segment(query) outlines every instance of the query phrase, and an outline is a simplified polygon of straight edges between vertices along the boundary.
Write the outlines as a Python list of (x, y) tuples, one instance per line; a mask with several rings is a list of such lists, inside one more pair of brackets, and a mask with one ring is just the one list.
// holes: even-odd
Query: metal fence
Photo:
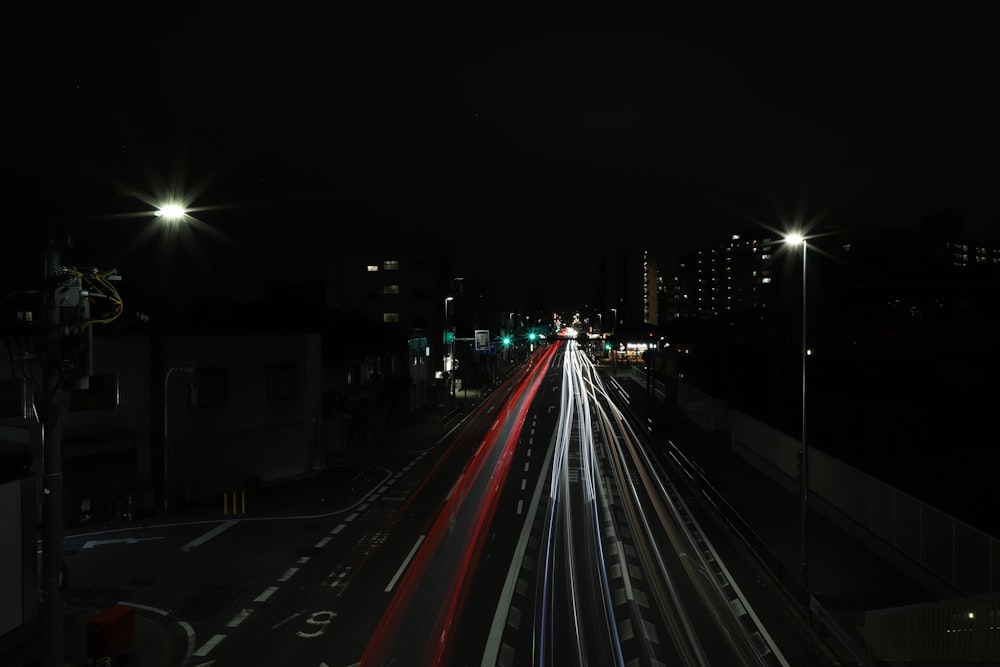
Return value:
[(869, 652), (873, 659), (888, 662), (951, 664), (961, 663), (1000, 664), (1000, 595), (984, 595), (936, 603), (918, 604), (867, 612), (865, 623)]

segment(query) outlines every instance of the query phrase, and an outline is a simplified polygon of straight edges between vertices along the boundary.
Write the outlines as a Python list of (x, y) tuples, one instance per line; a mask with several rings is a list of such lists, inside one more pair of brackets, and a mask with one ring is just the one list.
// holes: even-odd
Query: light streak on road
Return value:
[(535, 372), (526, 374), (526, 380), (508, 400), (509, 416), (487, 432), (448, 495), (448, 499), (405, 568), (385, 611), (362, 654), (360, 665), (409, 664), (446, 664), (455, 639), (454, 631), (467, 597), (472, 578), (488, 536), (502, 488), (505, 484), (528, 410), (554, 354), (554, 348), (540, 354)]
[(763, 650), (737, 618), (737, 606), (724, 596), (717, 572), (726, 572), (703, 536), (692, 536), (692, 519), (663, 473), (617, 404), (624, 392), (612, 383), (607, 387), (575, 341), (566, 341), (559, 404), (560, 419), (555, 432), (548, 502), (541, 530), (540, 564), (535, 592), (532, 663), (536, 665), (658, 663), (706, 667), (713, 664), (784, 665), (773, 643)]

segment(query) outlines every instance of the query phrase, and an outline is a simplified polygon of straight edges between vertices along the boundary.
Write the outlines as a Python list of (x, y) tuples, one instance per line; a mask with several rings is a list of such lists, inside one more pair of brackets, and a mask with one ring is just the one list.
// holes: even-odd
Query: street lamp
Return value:
[(806, 362), (808, 354), (807, 339), (807, 239), (800, 233), (791, 233), (784, 238), (785, 243), (793, 247), (802, 245), (802, 295), (801, 374), (801, 440), (800, 463), (800, 544), (802, 583), (804, 590), (808, 592), (807, 523), (808, 491), (808, 450), (806, 432)]
[(187, 211), (184, 205), (179, 203), (165, 203), (160, 205), (155, 213), (156, 216), (169, 223), (175, 223), (184, 220), (187, 215)]
[[(454, 396), (454, 389), (455, 383), (454, 372), (454, 336), (449, 340), (447, 335), (449, 330), (448, 325), (448, 303), (454, 300), (454, 296), (447, 296), (444, 301), (445, 309), (444, 314), (443, 343), (450, 343), (450, 354), (444, 357), (443, 362), (443, 370), (449, 374), (449, 381), (451, 389), (451, 395)], [(451, 361), (451, 368), (448, 367), (447, 360), (450, 355)], [(446, 385), (446, 397), (448, 393), (448, 388)]]

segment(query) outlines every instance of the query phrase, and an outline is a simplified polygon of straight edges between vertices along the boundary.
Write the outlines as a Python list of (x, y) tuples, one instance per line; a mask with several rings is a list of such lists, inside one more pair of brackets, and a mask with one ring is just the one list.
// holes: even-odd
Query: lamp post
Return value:
[[(454, 376), (454, 338), (453, 334), (449, 342), (448, 337), (448, 303), (454, 300), (454, 296), (447, 296), (444, 301), (445, 312), (444, 310), (443, 343), (449, 343), (449, 354), (444, 357), (443, 364), (443, 370), (449, 374), (450, 392), (448, 386), (446, 386), (446, 397), (449, 393), (454, 398), (455, 377)], [(447, 360), (449, 356), (451, 359), (451, 368), (448, 367)]]
[(794, 233), (786, 236), (784, 242), (793, 247), (801, 245), (802, 251), (802, 310), (801, 317), (802, 321), (801, 344), (801, 439), (800, 462), (800, 543), (802, 585), (804, 590), (808, 591), (807, 523), (808, 493), (808, 451), (806, 431), (806, 366), (808, 353), (807, 338), (807, 252), (808, 246), (806, 238), (802, 234)]

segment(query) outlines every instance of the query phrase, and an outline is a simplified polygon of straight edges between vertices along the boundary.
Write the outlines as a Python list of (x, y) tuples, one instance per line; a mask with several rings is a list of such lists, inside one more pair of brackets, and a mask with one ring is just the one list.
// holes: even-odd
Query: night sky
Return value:
[[(988, 33), (996, 24), (995, 3), (953, 3), (936, 7), (906, 2), (828, 3), (797, 10), (676, 9), (643, 14), (630, 7), (542, 12), (482, 4), (460, 9), (344, 10), (345, 3), (232, 4), (207, 10), (206, 3), (35, 3), (6, 3), (5, 78), (7, 192), (5, 265), (32, 252), (35, 232), (49, 225), (72, 226), (95, 263), (113, 264), (140, 283), (183, 271), (219, 292), (274, 277), (309, 278), (321, 261), (323, 247), (364, 243), (372, 231), (400, 246), (451, 249), (462, 272), (519, 290), (548, 294), (556, 304), (590, 296), (597, 254), (613, 247), (654, 247), (667, 255), (710, 243), (720, 235), (758, 225), (779, 227), (796, 219), (814, 221), (816, 229), (870, 225), (913, 226), (928, 212), (960, 214), (971, 236), (996, 239), (992, 194), (996, 184), (996, 73)], [(149, 202), (173, 192), (188, 198), (201, 224), (179, 238), (150, 232)]]

